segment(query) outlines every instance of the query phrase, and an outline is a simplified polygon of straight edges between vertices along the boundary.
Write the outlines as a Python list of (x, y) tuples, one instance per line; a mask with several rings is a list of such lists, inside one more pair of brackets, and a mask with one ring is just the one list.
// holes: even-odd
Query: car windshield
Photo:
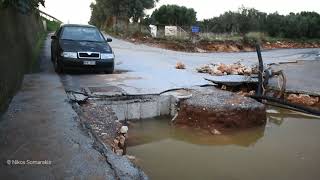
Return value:
[(105, 40), (104, 39), (101, 34), (96, 28), (86, 27), (64, 27), (63, 31), (62, 32), (61, 39), (66, 40), (87, 41), (101, 42)]

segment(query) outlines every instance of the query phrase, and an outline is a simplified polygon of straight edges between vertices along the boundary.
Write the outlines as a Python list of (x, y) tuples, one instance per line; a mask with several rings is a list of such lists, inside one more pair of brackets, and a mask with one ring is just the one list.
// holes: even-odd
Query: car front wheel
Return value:
[(114, 71), (114, 64), (112, 64), (112, 66), (108, 69), (104, 71), (106, 74), (112, 74)]

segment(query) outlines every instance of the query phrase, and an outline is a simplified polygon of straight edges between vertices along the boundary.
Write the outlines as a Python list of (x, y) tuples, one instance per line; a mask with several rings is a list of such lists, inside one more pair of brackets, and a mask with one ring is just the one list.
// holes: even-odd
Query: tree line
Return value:
[(224, 13), (217, 17), (200, 21), (197, 21), (196, 16), (197, 12), (192, 8), (187, 8), (183, 6), (173, 5), (164, 5), (159, 8), (154, 10), (150, 16), (144, 14), (144, 10), (153, 8), (158, 0), (96, 0), (96, 2), (91, 4), (92, 15), (89, 23), (100, 27), (114, 24), (117, 19), (125, 20), (128, 24), (130, 20), (147, 26), (151, 24), (158, 25), (173, 25), (184, 26), (199, 25), (202, 32), (223, 33), (231, 33), (243, 35), (249, 32), (262, 32), (274, 37), (295, 38), (320, 38), (320, 15), (315, 12), (309, 12), (291, 13), (287, 15), (281, 15), (276, 12), (274, 13), (265, 13), (252, 8), (241, 7), (238, 11), (229, 11)]
[(96, 2), (95, 3), (91, 3), (90, 7), (92, 12), (91, 17), (89, 23), (90, 24), (96, 25), (98, 27), (102, 27), (107, 25), (114, 24), (119, 20), (129, 23), (129, 20), (132, 20), (134, 22), (140, 22), (145, 16), (144, 10), (153, 8), (158, 0), (96, 0)]
[(144, 22), (146, 22), (150, 24), (163, 25), (167, 25), (186, 26), (190, 26), (195, 24), (197, 19), (196, 16), (196, 11), (192, 8), (188, 8), (184, 6), (172, 5), (164, 5), (159, 8), (160, 9), (155, 9), (152, 14), (151, 16), (147, 16)]
[(23, 11), (30, 12), (38, 8), (40, 4), (43, 6), (45, 5), (45, 0), (0, 0), (0, 8), (5, 8), (10, 7), (17, 8)]
[(198, 22), (202, 29), (209, 32), (220, 33), (233, 33), (244, 34), (250, 32), (263, 32), (267, 33), (271, 36), (275, 37), (294, 38), (320, 38), (320, 15), (315, 12), (309, 12), (291, 13), (287, 15), (281, 15), (276, 12), (268, 14), (257, 10), (252, 8), (247, 8), (241, 7), (238, 11), (234, 12), (230, 11), (225, 13), (220, 16)]

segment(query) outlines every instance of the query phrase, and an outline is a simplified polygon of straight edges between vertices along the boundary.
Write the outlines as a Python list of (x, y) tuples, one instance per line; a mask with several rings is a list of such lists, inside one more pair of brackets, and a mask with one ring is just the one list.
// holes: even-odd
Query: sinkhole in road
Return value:
[[(127, 153), (136, 157), (135, 162), (153, 179), (257, 179), (261, 177), (268, 179), (315, 179), (320, 175), (318, 170), (320, 159), (318, 155), (320, 146), (318, 142), (320, 122), (318, 118), (306, 116), (289, 111), (267, 107), (267, 121), (265, 125), (242, 130), (214, 135), (204, 129), (185, 126), (171, 126), (172, 116), (177, 112), (177, 95), (165, 94), (161, 95), (125, 95), (90, 98), (87, 103), (80, 106), (85, 109), (99, 106), (100, 112), (93, 108), (91, 116), (96, 119), (107, 119), (124, 121), (129, 119), (129, 133)], [(115, 134), (116, 126), (99, 122), (92, 122), (92, 129), (103, 139), (107, 133), (111, 138), (114, 134), (108, 132), (112, 128)], [(114, 113), (113, 118), (100, 116), (101, 111), (107, 114)], [(111, 143), (105, 139), (104, 143)]]

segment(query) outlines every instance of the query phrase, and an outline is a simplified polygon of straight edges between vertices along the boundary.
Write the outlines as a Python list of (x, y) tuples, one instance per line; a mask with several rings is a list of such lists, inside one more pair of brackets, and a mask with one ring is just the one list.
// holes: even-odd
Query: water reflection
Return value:
[(266, 126), (227, 134), (214, 136), (204, 131), (197, 129), (171, 127), (168, 123), (169, 119), (152, 119), (133, 124), (129, 131), (129, 142), (128, 153), (137, 157), (137, 162), (152, 179), (259, 179), (317, 179), (320, 175), (318, 168), (320, 165), (320, 145), (319, 141), (320, 133), (320, 122), (319, 118), (304, 116), (291, 111), (269, 108), (267, 113), (268, 119)]
[(235, 145), (247, 147), (256, 143), (260, 138), (264, 136), (265, 126), (249, 129), (237, 132), (230, 133), (219, 135), (213, 135), (208, 132), (204, 130), (185, 127), (173, 127), (168, 124), (168, 119), (159, 119), (147, 120), (142, 122), (138, 122), (134, 123), (133, 128), (130, 128), (128, 146), (135, 146), (143, 144), (147, 144), (152, 142), (161, 141), (167, 139), (173, 139), (177, 141), (184, 141), (182, 142), (198, 145), (214, 145), (218, 146), (227, 145)]

